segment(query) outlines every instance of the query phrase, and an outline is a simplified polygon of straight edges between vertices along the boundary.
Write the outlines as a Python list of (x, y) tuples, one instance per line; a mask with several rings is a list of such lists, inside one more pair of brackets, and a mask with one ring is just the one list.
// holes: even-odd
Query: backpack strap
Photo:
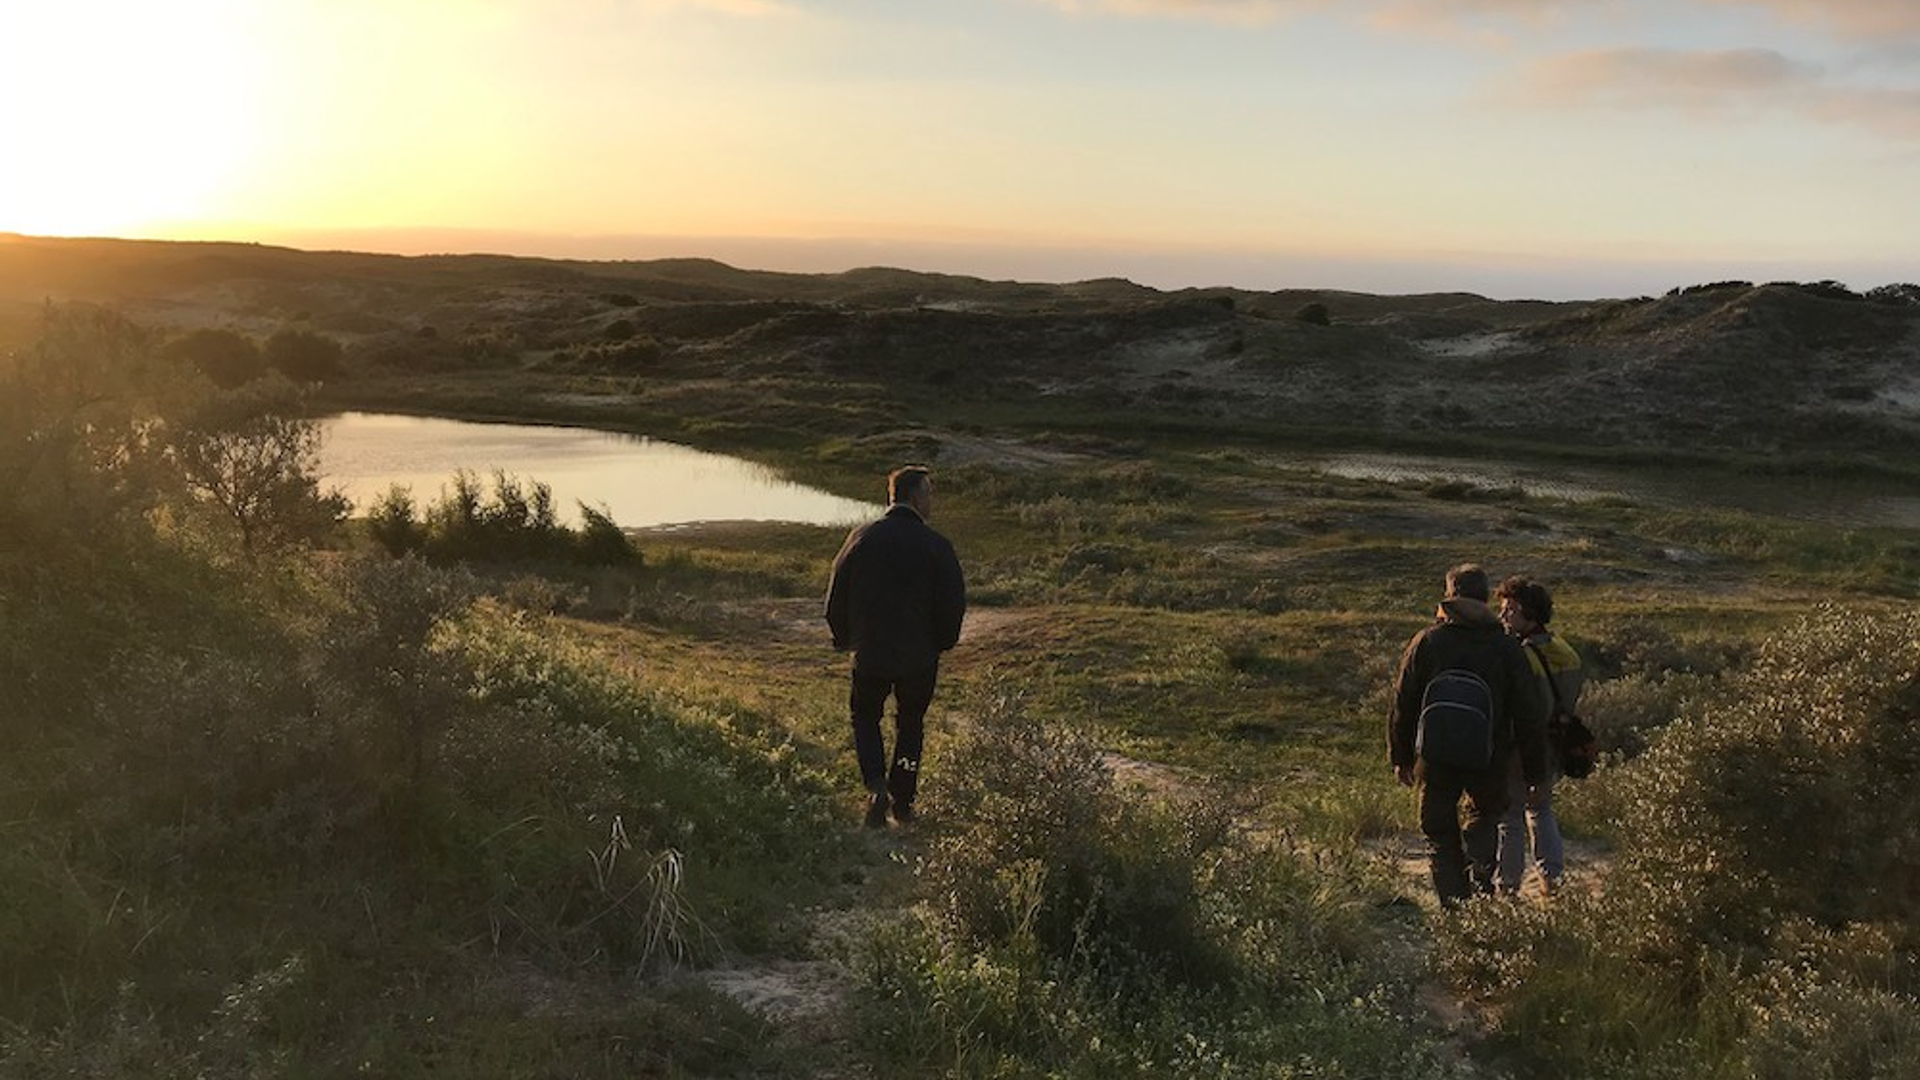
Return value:
[(1553, 701), (1554, 714), (1556, 717), (1565, 713), (1560, 691), (1552, 669), (1543, 651), (1531, 642), (1523, 640), (1521, 644), (1532, 653), (1539, 663), (1542, 673), (1549, 685)]

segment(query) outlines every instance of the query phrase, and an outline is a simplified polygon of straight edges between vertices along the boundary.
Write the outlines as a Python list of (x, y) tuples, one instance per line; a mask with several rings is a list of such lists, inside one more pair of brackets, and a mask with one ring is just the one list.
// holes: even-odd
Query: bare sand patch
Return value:
[(843, 965), (830, 961), (796, 961), (788, 960), (703, 971), (696, 978), (762, 1018), (785, 1024), (817, 1023), (840, 1015), (854, 979)]
[(956, 434), (938, 435), (941, 443), (938, 461), (941, 465), (984, 465), (1021, 468), (1037, 468), (1062, 465), (1084, 460), (1084, 455), (1070, 451), (1011, 440)]
[(1103, 750), (1100, 754), (1100, 761), (1113, 775), (1117, 784), (1123, 787), (1166, 798), (1176, 798), (1191, 795), (1199, 782), (1191, 771), (1164, 764), (1136, 759), (1112, 750)]
[(1448, 338), (1416, 342), (1416, 347), (1428, 355), (1441, 358), (1458, 359), (1480, 358), (1506, 351), (1514, 345), (1518, 337), (1517, 333), (1510, 331), (1493, 331)]

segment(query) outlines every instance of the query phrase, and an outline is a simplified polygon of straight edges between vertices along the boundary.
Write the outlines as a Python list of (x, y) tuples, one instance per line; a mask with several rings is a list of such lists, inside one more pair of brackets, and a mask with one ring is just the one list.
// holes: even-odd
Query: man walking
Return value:
[[(884, 517), (853, 530), (834, 561), (825, 610), (834, 648), (854, 652), (849, 701), (854, 742), (863, 781), (869, 796), (865, 822), (868, 827), (885, 827), (889, 812), (901, 825), (913, 821), (926, 712), (934, 695), (939, 655), (957, 643), (965, 610), (965, 587), (960, 565), (951, 543), (929, 526), (933, 488), (928, 468), (906, 465), (888, 476), (889, 507)], [(889, 765), (880, 725), (888, 696), (895, 701), (894, 752)]]
[(1419, 823), (1427, 842), (1431, 879), (1442, 906), (1450, 908), (1477, 892), (1490, 893), (1494, 888), (1497, 830), (1509, 803), (1508, 778), (1516, 754), (1529, 790), (1545, 778), (1545, 700), (1522, 646), (1508, 634), (1489, 606), (1489, 577), (1479, 566), (1464, 564), (1448, 571), (1435, 623), (1414, 636), (1406, 648), (1395, 679), (1388, 729), (1390, 760), (1400, 784), (1419, 787)]

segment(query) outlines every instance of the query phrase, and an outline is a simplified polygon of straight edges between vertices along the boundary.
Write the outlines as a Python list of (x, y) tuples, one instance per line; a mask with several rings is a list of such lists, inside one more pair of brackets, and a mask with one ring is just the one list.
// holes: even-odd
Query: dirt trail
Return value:
[[(842, 897), (842, 904), (808, 913), (806, 959), (748, 960), (688, 975), (768, 1021), (796, 1051), (831, 1047), (853, 1037), (851, 1011), (861, 984), (860, 959), (886, 905), (875, 905), (874, 894), (908, 887), (904, 875), (921, 838), (905, 829), (870, 833), (850, 826), (876, 875)], [(1493, 1029), (1498, 1016), (1490, 1004), (1462, 997), (1455, 989), (1430, 979), (1417, 987), (1417, 1001), (1456, 1052), (1456, 1061), (1473, 1070), (1474, 1045)], [(757, 623), (771, 639), (791, 646), (828, 646), (818, 598), (747, 601), (734, 606), (734, 614)], [(1191, 769), (1131, 757), (1116, 750), (1104, 750), (1100, 758), (1121, 788), (1164, 799), (1192, 798), (1206, 790), (1210, 778)], [(1403, 897), (1427, 911), (1435, 908), (1421, 838), (1410, 832), (1380, 844), (1374, 854), (1400, 870)], [(959, 648), (965, 652), (989, 647), (1022, 625), (1046, 616), (1040, 609), (976, 607), (968, 612)], [(1591, 840), (1568, 838), (1566, 890), (1599, 891), (1610, 863), (1608, 850)], [(1431, 942), (1422, 919), (1409, 923), (1388, 947), (1403, 952), (1409, 965), (1423, 967)], [(1551, 904), (1537, 876), (1530, 874), (1521, 896), (1523, 903)]]

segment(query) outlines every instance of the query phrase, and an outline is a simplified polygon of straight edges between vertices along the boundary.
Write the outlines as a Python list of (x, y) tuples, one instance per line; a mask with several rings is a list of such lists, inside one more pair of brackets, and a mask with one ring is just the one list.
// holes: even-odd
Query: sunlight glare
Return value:
[(207, 216), (246, 168), (260, 120), (256, 107), (262, 67), (249, 35), (249, 19), (242, 0), (192, 0), (162, 4), (144, 0), (63, 0), (59, 3), (11, 3), (0, 8), (0, 37), (7, 54), (0, 73), (0, 169), (0, 230), (49, 235), (132, 233), (166, 222)]

